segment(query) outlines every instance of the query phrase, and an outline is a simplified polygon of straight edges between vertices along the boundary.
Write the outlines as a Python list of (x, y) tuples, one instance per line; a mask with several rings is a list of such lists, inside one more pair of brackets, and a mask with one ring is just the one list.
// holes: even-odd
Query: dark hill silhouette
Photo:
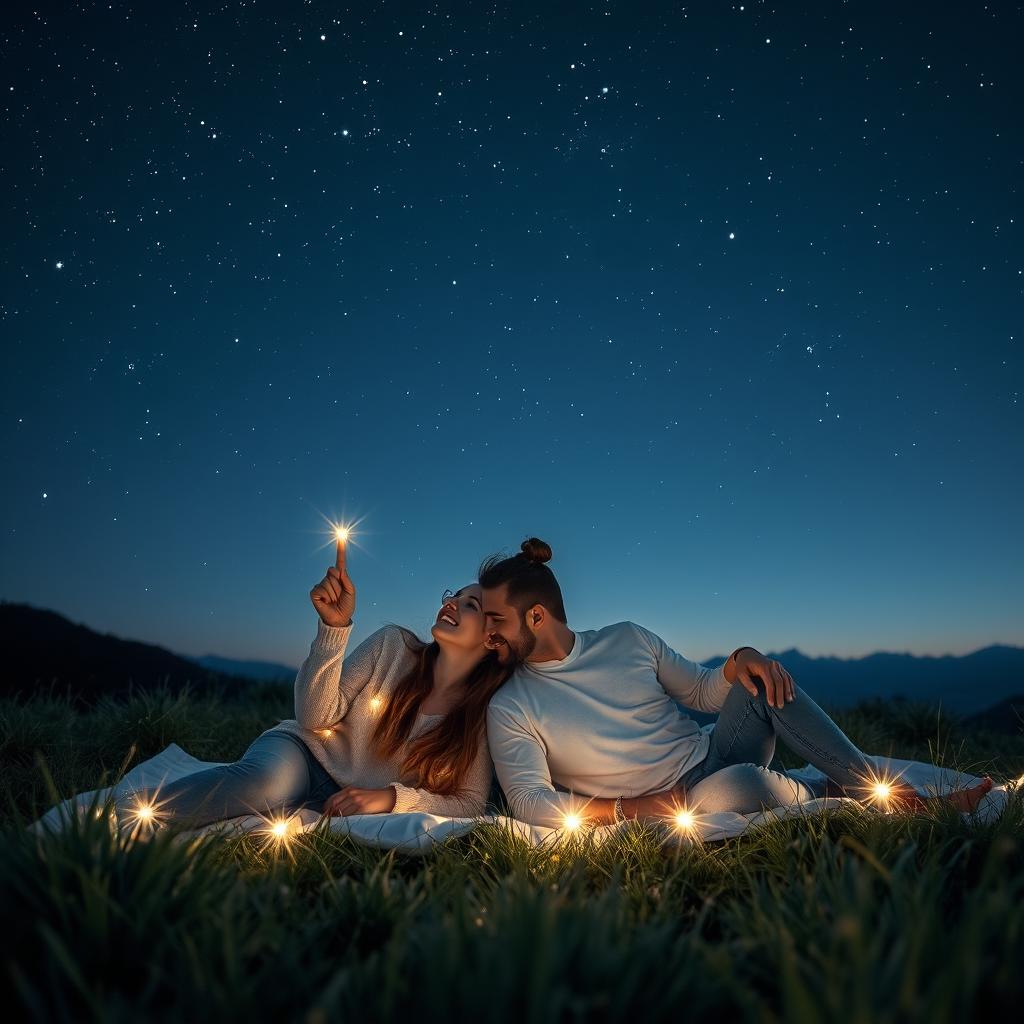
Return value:
[(998, 733), (1009, 735), (1019, 735), (1024, 733), (1024, 692), (1001, 702), (979, 713), (972, 715), (965, 719), (965, 723), (970, 726), (982, 727)]
[(79, 700), (88, 703), (103, 695), (123, 693), (132, 687), (142, 690), (165, 684), (176, 691), (188, 685), (199, 691), (218, 689), (237, 691), (251, 686), (251, 682), (205, 668), (160, 647), (96, 632), (57, 613), (23, 604), (0, 602), (0, 640), (4, 661), (0, 670), (0, 697), (20, 693), (26, 696), (52, 687), (57, 692), (70, 692)]

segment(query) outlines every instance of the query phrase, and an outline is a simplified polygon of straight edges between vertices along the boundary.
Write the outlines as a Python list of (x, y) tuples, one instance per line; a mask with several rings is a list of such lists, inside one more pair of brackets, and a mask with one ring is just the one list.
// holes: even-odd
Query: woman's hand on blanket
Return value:
[(346, 569), (346, 540), (337, 539), (336, 564), (326, 570), (326, 575), (310, 592), (310, 598), (320, 618), (326, 625), (334, 627), (347, 626), (351, 623), (356, 601), (356, 590)]
[(330, 796), (324, 803), (323, 812), (324, 816), (345, 816), (357, 814), (387, 813), (393, 810), (397, 796), (395, 789), (391, 786), (381, 789), (364, 789), (350, 786), (342, 789)]
[(778, 661), (766, 657), (752, 648), (745, 648), (736, 657), (736, 682), (740, 683), (753, 696), (758, 696), (757, 680), (762, 681), (765, 687), (766, 699), (769, 706), (782, 708), (786, 702), (792, 702), (795, 698), (795, 683), (789, 673)]

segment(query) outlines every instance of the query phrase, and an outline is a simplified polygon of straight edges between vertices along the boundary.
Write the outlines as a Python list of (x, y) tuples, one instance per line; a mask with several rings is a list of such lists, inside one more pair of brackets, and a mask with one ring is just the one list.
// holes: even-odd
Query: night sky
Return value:
[(188, 653), (300, 662), (316, 629), (308, 592), (333, 560), (327, 521), (358, 522), (349, 565), (359, 592), (356, 640), (390, 620), (427, 632), (443, 589), (468, 583), (482, 557), (533, 534), (549, 541), (575, 629), (633, 618), (699, 661), (741, 645), (852, 657), (879, 650), (961, 654), (995, 642), (1022, 644), (1022, 354), (1021, 5), (508, 3), (390, 4), (126, 4), (21, 4), (2, 24), (2, 472), (0, 597), (53, 609), (94, 628)]

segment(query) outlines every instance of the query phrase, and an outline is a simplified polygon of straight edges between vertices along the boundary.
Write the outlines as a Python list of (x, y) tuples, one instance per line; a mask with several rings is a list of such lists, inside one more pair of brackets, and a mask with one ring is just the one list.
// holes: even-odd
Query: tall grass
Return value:
[[(292, 1020), (316, 1022), (450, 1017), (486, 1021), (677, 1021), (713, 1015), (731, 1021), (949, 1022), (1009, 1016), (1024, 998), (1024, 803), (1016, 793), (1000, 820), (980, 825), (938, 808), (926, 815), (887, 815), (848, 809), (770, 823), (738, 839), (713, 844), (684, 844), (655, 826), (637, 826), (600, 845), (585, 832), (536, 849), (500, 826), (483, 826), (420, 859), (374, 850), (319, 828), (280, 845), (257, 836), (183, 842), (165, 831), (142, 843), (113, 833), (104, 814), (86, 814), (60, 835), (38, 837), (24, 830), (28, 807), (49, 803), (43, 758), (62, 792), (84, 788), (174, 741), (206, 760), (237, 757), (257, 732), (288, 714), (287, 691), (267, 692), (254, 708), (208, 698), (141, 695), (78, 715), (56, 697), (0, 706), (6, 820), (0, 840), (0, 959), (11, 1014), (34, 1020)], [(988, 758), (987, 741), (950, 723), (948, 740), (927, 735), (924, 717), (895, 706), (891, 734), (905, 745), (895, 756), (920, 757), (922, 742), (963, 758), (955, 767)], [(890, 752), (864, 742), (870, 728), (885, 729), (883, 707), (853, 712), (844, 725), (872, 753)], [(1003, 741), (1006, 776), (1024, 770), (1020, 739)]]

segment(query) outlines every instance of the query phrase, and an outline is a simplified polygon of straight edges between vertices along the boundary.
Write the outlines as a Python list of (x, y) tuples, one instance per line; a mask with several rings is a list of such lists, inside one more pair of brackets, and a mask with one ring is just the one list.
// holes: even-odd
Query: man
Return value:
[[(875, 780), (874, 766), (796, 684), (782, 665), (747, 646), (736, 649), (721, 667), (710, 669), (684, 658), (647, 629), (628, 621), (578, 634), (568, 627), (560, 586), (547, 565), (552, 550), (542, 541), (531, 537), (512, 558), (491, 557), (482, 564), (479, 575), (489, 645), (506, 648), (518, 668), (488, 705), (488, 739), (498, 778), (516, 819), (557, 828), (571, 815), (597, 823), (670, 814), (682, 805), (706, 812), (728, 810), (745, 813), (806, 800), (831, 792), (864, 797)], [(799, 780), (767, 769), (780, 736), (792, 750), (818, 767), (833, 782), (813, 789)], [(720, 712), (715, 729), (701, 729), (675, 702), (698, 710)], [(910, 786), (893, 783), (888, 796), (918, 806), (921, 800)]]

